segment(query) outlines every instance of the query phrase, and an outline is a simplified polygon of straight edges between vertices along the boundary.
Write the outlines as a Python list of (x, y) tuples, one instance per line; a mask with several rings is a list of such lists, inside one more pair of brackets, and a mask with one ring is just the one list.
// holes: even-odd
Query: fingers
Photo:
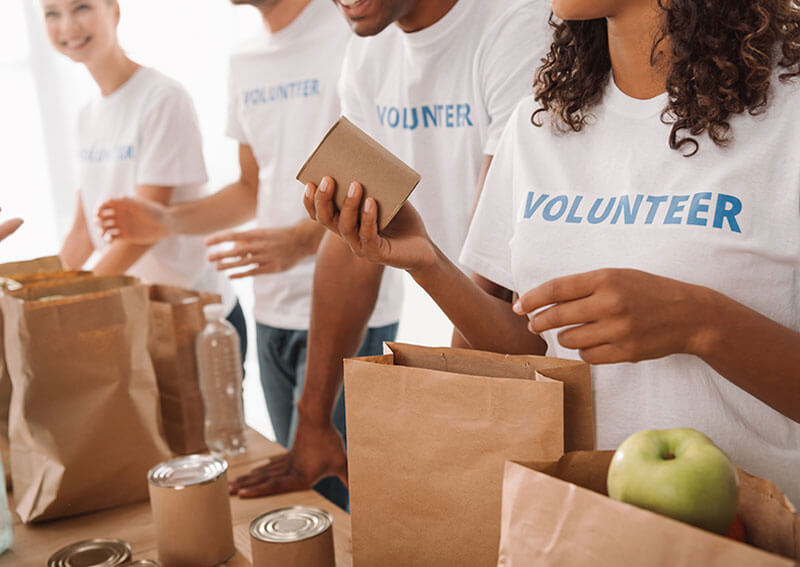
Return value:
[(593, 297), (589, 297), (557, 304), (539, 312), (533, 316), (529, 324), (529, 328), (533, 333), (540, 334), (551, 329), (597, 321), (605, 312)]
[(237, 243), (231, 249), (214, 251), (208, 255), (208, 260), (212, 262), (220, 262), (228, 259), (249, 257), (247, 258), (254, 258), (257, 256), (269, 256), (273, 250), (265, 242), (249, 243), (244, 243), (240, 241), (233, 240)]
[(325, 176), (321, 182), (314, 196), (314, 208), (317, 221), (324, 225), (327, 228), (338, 233), (338, 217), (333, 199), (333, 195), (335, 187), (335, 183), (331, 177)]
[(315, 200), (315, 195), (317, 191), (317, 186), (312, 183), (308, 183), (305, 188), (303, 199), (303, 203), (306, 210), (311, 220), (317, 220), (316, 215)]
[(23, 220), (20, 218), (14, 218), (0, 223), (0, 241), (11, 235), (13, 233), (23, 224)]
[(360, 243), (368, 258), (375, 258), (380, 250), (380, 238), (378, 234), (378, 224), (377, 226), (378, 217), (377, 213), (378, 209), (377, 204), (373, 198), (367, 198), (364, 204), (359, 235)]
[(363, 191), (361, 185), (356, 182), (352, 182), (349, 187), (346, 198), (339, 214), (339, 232), (354, 252), (359, 253), (361, 248), (359, 234), (359, 210)]
[(263, 238), (264, 234), (263, 229), (256, 229), (254, 230), (242, 231), (228, 230), (217, 232), (207, 237), (204, 242), (206, 247), (229, 242), (250, 242), (258, 238)]
[(238, 490), (237, 495), (241, 498), (251, 498), (267, 496), (282, 493), (309, 489), (311, 485), (296, 477), (285, 475), (265, 481), (261, 483), (245, 487)]
[(579, 299), (590, 295), (595, 288), (596, 283), (595, 272), (587, 272), (553, 279), (521, 295), (513, 307), (514, 311), (519, 315), (528, 314), (548, 305)]
[(240, 279), (254, 276), (259, 275), (274, 273), (278, 271), (277, 267), (272, 265), (262, 264), (258, 266), (246, 271), (228, 274), (228, 278), (232, 280)]

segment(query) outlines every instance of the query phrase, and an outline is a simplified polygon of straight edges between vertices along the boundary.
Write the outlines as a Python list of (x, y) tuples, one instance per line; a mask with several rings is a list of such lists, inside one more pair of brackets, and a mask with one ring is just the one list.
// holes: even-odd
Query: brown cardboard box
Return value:
[(540, 463), (506, 462), (503, 490), (499, 567), (558, 566), (582, 567), (656, 566), (671, 567), (792, 567), (800, 556), (800, 519), (784, 495), (770, 482), (739, 471), (740, 495), (739, 514), (746, 527), (749, 545), (735, 541), (652, 512), (610, 499), (605, 495), (606, 473), (614, 451), (579, 451), (565, 454), (558, 462)]
[(388, 225), (420, 180), (419, 174), (343, 116), (330, 129), (297, 174), (297, 179), (304, 184), (311, 183), (318, 184), (324, 176), (331, 176), (336, 183), (334, 198), (337, 207), (341, 208), (351, 181), (357, 181), (362, 185), (365, 197), (373, 197), (378, 205), (378, 226), (381, 231)]

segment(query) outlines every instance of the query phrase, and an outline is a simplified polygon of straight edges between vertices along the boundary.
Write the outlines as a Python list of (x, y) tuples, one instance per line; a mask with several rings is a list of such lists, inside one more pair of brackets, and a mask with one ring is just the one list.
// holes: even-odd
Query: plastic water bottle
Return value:
[(242, 372), (239, 337), (234, 327), (224, 319), (225, 311), (221, 304), (210, 304), (203, 307), (207, 325), (197, 337), (196, 348), (200, 386), (205, 406), (205, 439), (207, 447), (213, 454), (231, 456), (241, 453), (246, 449), (246, 431), (243, 417), (242, 394)]
[(13, 541), (13, 524), (5, 489), (5, 477), (3, 469), (2, 462), (0, 462), (0, 554), (10, 549)]

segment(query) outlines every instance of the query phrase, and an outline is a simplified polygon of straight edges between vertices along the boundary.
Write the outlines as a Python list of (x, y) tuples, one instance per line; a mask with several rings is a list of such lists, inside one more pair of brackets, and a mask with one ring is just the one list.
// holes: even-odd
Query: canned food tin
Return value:
[(113, 539), (95, 538), (74, 543), (56, 551), (48, 560), (47, 567), (115, 567), (123, 565), (130, 559), (131, 549), (128, 543), (121, 540)]
[(125, 563), (122, 567), (161, 567), (159, 563), (155, 561), (151, 560), (138, 560), (133, 562)]
[(226, 474), (227, 464), (222, 458), (205, 455), (189, 455), (156, 465), (148, 473), (150, 500), (156, 531), (159, 560), (163, 567), (213, 567), (224, 562), (234, 554), (233, 529)]
[(250, 525), (251, 545), (253, 560), (253, 567), (267, 567), (271, 565), (281, 565), (287, 567), (334, 567), (335, 563), (332, 529), (332, 516), (327, 512), (318, 508), (307, 506), (295, 506), (271, 511), (256, 518)]

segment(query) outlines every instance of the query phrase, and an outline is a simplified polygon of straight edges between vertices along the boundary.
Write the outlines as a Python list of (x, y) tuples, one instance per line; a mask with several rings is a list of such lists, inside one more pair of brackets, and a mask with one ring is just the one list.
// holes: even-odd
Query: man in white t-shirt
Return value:
[[(426, 225), (445, 253), (455, 259), (465, 238), (475, 197), (505, 123), (516, 104), (530, 89), (530, 79), (551, 38), (547, 26), (550, 3), (544, 0), (487, 1), (483, 0), (335, 0), (357, 36), (348, 44), (340, 84), (343, 114), (422, 174), (422, 180), (411, 198), (425, 219)], [(233, 489), (244, 497), (306, 487), (324, 475), (335, 474), (346, 477), (346, 460), (340, 439), (329, 426), (331, 409), (341, 387), (342, 358), (354, 356), (382, 281), (395, 281), (399, 274), (356, 258), (339, 238), (326, 236), (317, 255), (306, 384), (298, 409), (300, 418), (295, 445), (289, 454), (233, 483)], [(330, 182), (323, 179), (319, 191), (331, 191)]]
[[(230, 58), (229, 103), (227, 134), (239, 142), (241, 179), (208, 198), (166, 210), (132, 201), (111, 202), (103, 214), (110, 215), (108, 230), (143, 239), (175, 233), (203, 234), (240, 224), (255, 216), (259, 229), (221, 232), (206, 239), (208, 244), (234, 243), (232, 249), (213, 253), (210, 258), (224, 269), (245, 268), (231, 277), (253, 276), (260, 376), (271, 421), (278, 442), (290, 448), (297, 417), (295, 408), (303, 387), (315, 254), (324, 229), (307, 218), (302, 202), (302, 187), (294, 180), (297, 171), (341, 111), (337, 85), (346, 44), (351, 35), (345, 23), (328, 0), (233, 0), (233, 4), (248, 4), (258, 8), (265, 22), (265, 31), (247, 42)], [(382, 342), (395, 338), (400, 309), (398, 293), (384, 286), (360, 348), (361, 355), (380, 354)], [(317, 490), (343, 508), (347, 506), (347, 491), (340, 479), (327, 478), (316, 485)], [(333, 418), (336, 428), (344, 435), (343, 399), (340, 395)]]

